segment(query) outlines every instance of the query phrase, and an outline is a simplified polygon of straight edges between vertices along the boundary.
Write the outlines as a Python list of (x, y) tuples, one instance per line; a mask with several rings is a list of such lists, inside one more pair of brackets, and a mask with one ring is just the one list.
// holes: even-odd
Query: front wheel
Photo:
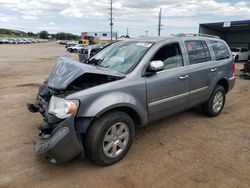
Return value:
[(212, 94), (207, 102), (202, 105), (202, 110), (204, 114), (210, 117), (214, 117), (219, 115), (221, 112), (223, 110), (226, 98), (226, 93), (224, 87), (220, 85), (217, 85)]
[(88, 157), (93, 161), (101, 165), (110, 165), (115, 163), (122, 159), (126, 155), (132, 144), (135, 133), (135, 129), (133, 121), (129, 115), (123, 112), (119, 111), (114, 111), (106, 114), (97, 119), (91, 126), (86, 135), (85, 142), (85, 152)]

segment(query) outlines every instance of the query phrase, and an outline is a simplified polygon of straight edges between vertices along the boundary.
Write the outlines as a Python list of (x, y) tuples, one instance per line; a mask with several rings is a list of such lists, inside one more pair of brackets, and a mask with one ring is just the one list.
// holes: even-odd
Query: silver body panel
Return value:
[[(108, 83), (84, 90), (72, 94), (67, 97), (69, 99), (79, 99), (81, 103), (76, 117), (95, 117), (115, 108), (124, 107), (130, 108), (137, 112), (142, 121), (142, 126), (152, 120), (156, 120), (200, 104), (208, 100), (217, 83), (222, 80), (227, 80), (229, 87), (229, 91), (233, 87), (235, 80), (232, 72), (233, 56), (228, 46), (223, 40), (205, 37), (174, 37), (170, 38), (148, 38), (136, 39), (136, 41), (145, 41), (154, 42), (154, 44), (145, 55), (131, 73), (130, 73), (120, 80)], [(160, 47), (173, 42), (177, 42), (180, 44), (184, 66), (182, 67), (161, 71), (151, 75), (146, 75), (145, 72), (153, 56)], [(190, 65), (186, 47), (184, 42), (187, 40), (201, 40), (207, 43), (211, 56), (211, 61), (194, 65)], [(227, 60), (215, 61), (215, 55), (209, 44), (209, 40), (213, 40), (222, 41), (227, 46), (230, 56)]]

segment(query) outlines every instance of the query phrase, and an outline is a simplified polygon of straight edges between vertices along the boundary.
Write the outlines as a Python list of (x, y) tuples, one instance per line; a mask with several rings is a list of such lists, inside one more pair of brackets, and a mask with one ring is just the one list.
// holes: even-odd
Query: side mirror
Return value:
[(155, 60), (157, 61), (151, 61), (149, 67), (149, 71), (154, 72), (158, 72), (159, 71), (164, 70), (164, 63), (161, 61), (159, 60)]

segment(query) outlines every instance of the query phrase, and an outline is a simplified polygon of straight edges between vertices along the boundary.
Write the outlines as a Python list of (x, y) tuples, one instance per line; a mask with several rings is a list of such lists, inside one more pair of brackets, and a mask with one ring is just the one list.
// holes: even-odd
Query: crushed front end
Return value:
[(55, 163), (61, 163), (66, 162), (74, 158), (79, 155), (83, 152), (83, 147), (81, 141), (76, 132), (75, 127), (75, 116), (70, 114), (66, 117), (58, 117), (55, 114), (49, 113), (50, 105), (51, 98), (56, 97), (63, 100), (65, 94), (52, 90), (47, 87), (47, 81), (39, 89), (39, 90), (35, 104), (28, 104), (28, 109), (32, 112), (39, 112), (43, 115), (44, 119), (44, 123), (39, 127), (40, 133), (37, 139), (34, 143), (34, 148), (36, 153), (44, 158), (50, 162)]
[(84, 64), (67, 57), (60, 57), (49, 77), (39, 89), (35, 103), (27, 105), (29, 110), (34, 113), (36, 112), (40, 112), (44, 118), (44, 122), (40, 127), (40, 133), (38, 138), (35, 143), (35, 149), (36, 153), (53, 163), (60, 163), (68, 161), (72, 159), (78, 155), (82, 155), (83, 151), (83, 145), (82, 143), (83, 135), (86, 131), (86, 127), (91, 123), (91, 117), (88, 117), (81, 121), (83, 117), (77, 117), (77, 110), (80, 104), (80, 100), (68, 100), (67, 97), (74, 93), (93, 87), (110, 82), (118, 80), (124, 77), (124, 75), (118, 72), (95, 66)]

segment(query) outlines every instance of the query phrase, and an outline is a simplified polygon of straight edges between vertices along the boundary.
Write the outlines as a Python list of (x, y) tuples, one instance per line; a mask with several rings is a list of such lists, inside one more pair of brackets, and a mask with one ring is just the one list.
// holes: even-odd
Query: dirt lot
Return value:
[[(14, 45), (0, 45), (0, 120), (0, 187), (110, 187), (217, 187), (250, 187), (250, 81), (238, 79), (235, 88), (228, 96), (226, 105), (222, 114), (216, 118), (209, 118), (202, 116), (198, 109), (190, 110), (161, 121), (145, 129), (138, 132), (134, 143), (129, 153), (121, 162), (109, 167), (100, 167), (87, 160), (81, 160), (77, 159), (63, 165), (53, 165), (43, 161), (34, 154), (32, 142), (38, 132), (37, 128), (42, 121), (42, 117), (38, 114), (30, 114), (26, 108), (26, 103), (34, 100), (39, 84), (43, 82), (51, 70), (56, 61), (57, 57), (65, 52), (65, 48), (54, 43), (46, 43), (44, 44)], [(237, 70), (241, 68), (243, 64), (237, 64)]]

